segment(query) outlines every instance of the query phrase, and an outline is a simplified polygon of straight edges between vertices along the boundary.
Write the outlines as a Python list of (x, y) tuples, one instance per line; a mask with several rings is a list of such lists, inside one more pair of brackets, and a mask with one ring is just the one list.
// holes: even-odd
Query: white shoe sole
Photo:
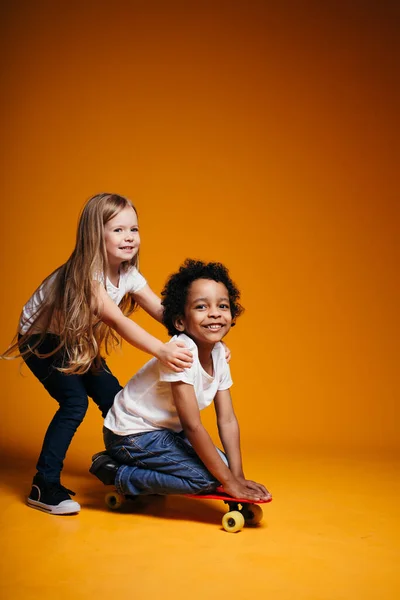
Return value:
[(31, 507), (37, 509), (50, 514), (60, 515), (64, 515), (73, 514), (80, 512), (81, 506), (76, 502), (72, 500), (66, 500), (57, 505), (48, 505), (41, 502), (32, 500), (33, 499), (27, 498), (27, 504)]

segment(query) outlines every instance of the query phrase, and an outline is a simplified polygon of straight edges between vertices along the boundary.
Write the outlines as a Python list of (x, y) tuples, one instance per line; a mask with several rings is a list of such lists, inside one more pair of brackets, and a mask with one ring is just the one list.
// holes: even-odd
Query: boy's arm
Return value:
[(240, 436), (239, 425), (235, 414), (229, 389), (221, 391), (218, 391), (214, 400), (214, 405), (216, 413), (218, 430), (221, 441), (225, 452), (227, 456), (229, 465), (232, 472), (237, 478), (244, 478), (240, 442)]
[(153, 318), (161, 323), (163, 314), (163, 307), (161, 303), (161, 299), (155, 294), (148, 284), (138, 292), (134, 292), (133, 296), (139, 306), (147, 312)]
[(227, 456), (229, 465), (232, 472), (238, 480), (244, 484), (247, 488), (259, 493), (262, 498), (270, 497), (270, 493), (263, 485), (253, 481), (245, 479), (243, 471), (241, 450), (240, 445), (240, 436), (239, 425), (235, 414), (229, 389), (218, 391), (214, 400), (214, 404), (217, 417), (217, 424), (220, 438), (224, 449)]
[(208, 433), (202, 424), (199, 410), (193, 386), (183, 382), (179, 381), (171, 383), (172, 391), (177, 411), (183, 428), (196, 453), (209, 471), (223, 486), (226, 492), (234, 497), (239, 497), (251, 500), (257, 500), (263, 497), (258, 490), (254, 490), (249, 488), (243, 483), (237, 479), (221, 458), (218, 453)]

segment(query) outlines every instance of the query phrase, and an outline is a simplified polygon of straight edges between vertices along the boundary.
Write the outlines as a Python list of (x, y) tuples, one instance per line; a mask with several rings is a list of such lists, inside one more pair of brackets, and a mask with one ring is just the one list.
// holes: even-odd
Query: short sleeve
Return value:
[(127, 271), (125, 275), (125, 288), (126, 292), (133, 293), (139, 292), (142, 289), (147, 285), (147, 281), (136, 268), (137, 267), (133, 267)]
[(221, 391), (229, 389), (233, 384), (233, 382), (231, 376), (229, 365), (226, 363), (222, 373), (221, 375), (221, 379), (218, 387), (218, 391)]
[(230, 388), (233, 384), (231, 376), (230, 368), (225, 358), (225, 349), (222, 343), (218, 343), (215, 348), (213, 352), (217, 353), (216, 354), (216, 358), (218, 373), (218, 381), (219, 379), (218, 387), (218, 391), (222, 391)]
[(193, 366), (184, 370), (183, 372), (175, 372), (169, 369), (163, 365), (160, 365), (159, 380), (165, 382), (176, 382), (180, 381), (194, 386), (195, 382), (195, 379)]
[(178, 340), (183, 341), (188, 349), (192, 352), (193, 360), (191, 367), (187, 368), (182, 372), (177, 372), (173, 371), (164, 365), (160, 363), (159, 370), (159, 380), (166, 382), (174, 382), (181, 381), (194, 386), (195, 384), (196, 375), (198, 368), (198, 352), (197, 347), (191, 339), (184, 334), (172, 337), (170, 341), (174, 341)]

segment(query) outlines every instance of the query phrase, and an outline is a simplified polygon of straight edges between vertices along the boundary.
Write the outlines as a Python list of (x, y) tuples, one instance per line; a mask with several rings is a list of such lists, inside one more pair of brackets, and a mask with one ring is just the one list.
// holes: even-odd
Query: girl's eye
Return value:
[(225, 309), (229, 309), (229, 305), (227, 304), (222, 304), (221, 303), (220, 308)]
[(202, 309), (206, 308), (206, 305), (204, 304), (199, 304), (198, 306), (197, 304), (195, 308), (198, 309)]
[(114, 229), (114, 232), (118, 232), (118, 233), (122, 231), (122, 229), (121, 228), (118, 228)]
[(138, 228), (137, 227), (133, 227), (132, 229), (131, 227), (131, 231), (136, 233), (137, 231), (138, 233)]

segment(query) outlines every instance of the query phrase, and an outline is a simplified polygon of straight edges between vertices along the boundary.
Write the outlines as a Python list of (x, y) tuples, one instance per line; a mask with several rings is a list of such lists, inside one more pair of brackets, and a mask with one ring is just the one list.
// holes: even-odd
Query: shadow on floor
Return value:
[[(105, 497), (108, 492), (114, 491), (113, 486), (105, 486), (88, 472), (88, 468), (83, 467), (70, 459), (67, 466), (63, 471), (62, 483), (67, 487), (77, 492), (75, 499), (81, 504), (82, 510), (108, 512), (111, 517), (118, 516), (118, 513), (127, 514), (131, 513), (162, 519), (187, 520), (213, 524), (220, 523), (225, 510), (225, 506), (222, 501), (214, 501), (189, 498), (177, 495), (169, 496), (142, 496), (127, 502), (117, 511), (112, 511), (106, 506)], [(31, 487), (32, 478), (36, 471), (35, 467), (37, 456), (32, 454), (22, 454), (21, 449), (1, 448), (0, 474), (2, 486), (15, 495), (21, 503), (25, 503)]]

